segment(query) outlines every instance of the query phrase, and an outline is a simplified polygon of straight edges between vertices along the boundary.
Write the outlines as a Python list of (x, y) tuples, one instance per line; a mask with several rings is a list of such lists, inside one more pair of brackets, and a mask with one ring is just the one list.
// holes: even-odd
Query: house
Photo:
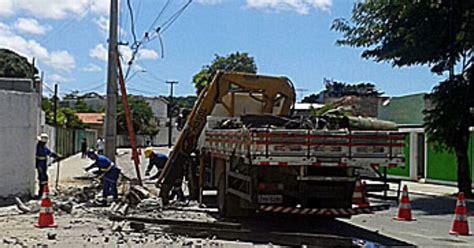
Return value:
[(40, 91), (40, 87), (37, 82), (27, 78), (20, 79), (12, 78), (0, 78), (0, 155), (2, 159), (0, 161), (0, 169), (2, 172), (0, 175), (0, 205), (6, 203), (15, 196), (26, 197), (33, 194), (35, 186), (35, 172), (34, 167), (35, 159), (34, 155), (36, 147), (36, 138), (40, 131), (41, 96)]
[(419, 94), (414, 94), (396, 97), (391, 97), (379, 102), (378, 105), (378, 118), (384, 120), (392, 121), (400, 125), (422, 125), (424, 116), (422, 111), (427, 108), (428, 103), (425, 99), (426, 93), (417, 93)]
[(66, 97), (60, 102), (60, 106), (63, 107), (75, 108), (78, 101), (80, 100), (84, 102), (88, 107), (97, 112), (103, 111), (105, 110), (106, 100), (105, 96), (100, 95), (94, 92), (90, 93), (87, 93), (82, 96), (72, 97)]
[[(384, 101), (380, 102), (378, 108), (378, 119), (393, 121), (397, 123), (400, 131), (409, 133), (405, 143), (405, 150), (406, 164), (404, 168), (389, 168), (388, 173), (393, 176), (414, 180), (422, 179), (425, 181), (438, 183), (455, 185), (457, 180), (457, 166), (455, 154), (446, 149), (437, 149), (432, 142), (428, 139), (428, 135), (425, 131), (423, 124), (424, 115), (423, 110), (432, 108), (431, 102), (425, 98), (426, 93), (420, 93), (408, 95), (388, 98)], [(470, 131), (470, 138), (468, 152), (469, 162), (471, 166), (471, 173), (474, 173), (474, 130), (471, 126)]]
[(155, 117), (159, 122), (160, 127), (165, 125), (166, 121), (168, 117), (168, 101), (163, 97), (160, 96), (156, 97), (143, 97), (145, 101), (149, 104)]
[(90, 129), (96, 130), (97, 132), (98, 137), (104, 137), (103, 125), (104, 123), (105, 117), (105, 113), (76, 113), (76, 115), (81, 121), (83, 123), (88, 125)]

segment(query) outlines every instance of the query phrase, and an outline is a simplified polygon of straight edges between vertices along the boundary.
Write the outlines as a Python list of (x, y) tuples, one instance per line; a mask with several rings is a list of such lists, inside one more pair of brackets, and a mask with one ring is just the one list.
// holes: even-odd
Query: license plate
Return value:
[(276, 204), (281, 203), (283, 202), (283, 198), (282, 195), (258, 195), (258, 203), (269, 204)]

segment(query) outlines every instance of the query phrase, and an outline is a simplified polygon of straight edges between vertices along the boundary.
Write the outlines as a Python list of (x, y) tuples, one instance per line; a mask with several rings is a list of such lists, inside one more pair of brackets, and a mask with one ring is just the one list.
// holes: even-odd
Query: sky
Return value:
[[(147, 41), (141, 46), (131, 67), (127, 86), (129, 93), (147, 95), (169, 95), (169, 86), (164, 82), (171, 80), (180, 82), (175, 87), (175, 95), (190, 95), (195, 93), (191, 78), (205, 65), (212, 61), (215, 54), (224, 55), (237, 51), (249, 53), (255, 60), (260, 74), (287, 76), (296, 85), (298, 99), (323, 89), (323, 78), (352, 83), (363, 82), (372, 82), (389, 97), (429, 91), (443, 78), (431, 74), (428, 67), (393, 68), (389, 63), (377, 63), (371, 60), (364, 60), (360, 56), (362, 50), (350, 47), (342, 47), (334, 44), (341, 34), (329, 29), (333, 20), (340, 17), (349, 18), (354, 1), (350, 0), (194, 0), (172, 24), (165, 29), (170, 18), (189, 1), (186, 0), (158, 0), (130, 0), (132, 6), (135, 32), (138, 40), (142, 40), (147, 31), (162, 27), (161, 35), (162, 47), (158, 38)], [(11, 49), (30, 59), (35, 58), (38, 67), (44, 74), (45, 83), (50, 86), (58, 83), (61, 96), (76, 89), (80, 94), (94, 91), (101, 93), (106, 92), (107, 44), (110, 0), (0, 0), (0, 47)], [(119, 46), (125, 66), (132, 55), (133, 34), (127, 0), (120, 0), (119, 41), (125, 45)], [(48, 88), (44, 93), (51, 93)]]

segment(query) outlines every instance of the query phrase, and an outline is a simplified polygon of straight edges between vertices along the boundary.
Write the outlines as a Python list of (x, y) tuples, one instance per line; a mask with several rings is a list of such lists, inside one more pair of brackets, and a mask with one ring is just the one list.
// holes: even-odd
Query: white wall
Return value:
[(38, 126), (39, 108), (38, 104), (39, 100), (38, 93), (28, 93), (0, 90), (0, 198), (9, 198), (15, 195), (28, 195), (33, 193), (35, 181), (35, 150), (36, 138), (38, 131)]
[(145, 101), (149, 104), (155, 117), (161, 120), (167, 118), (167, 106), (168, 108), (167, 102), (164, 101), (163, 98), (159, 97), (144, 97)]

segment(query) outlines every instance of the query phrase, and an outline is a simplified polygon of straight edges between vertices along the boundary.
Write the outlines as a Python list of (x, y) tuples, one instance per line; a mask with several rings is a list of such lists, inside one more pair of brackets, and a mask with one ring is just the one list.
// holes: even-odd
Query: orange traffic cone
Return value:
[(449, 233), (455, 235), (472, 235), (469, 231), (468, 223), (467, 218), (467, 212), (465, 200), (463, 191), (458, 194), (458, 198), (455, 211), (455, 217), (452, 229)]
[(50, 199), (49, 198), (49, 192), (48, 185), (45, 185), (43, 191), (43, 195), (42, 200), (40, 206), (40, 213), (38, 221), (39, 222), (33, 226), (40, 228), (53, 227), (57, 227), (57, 226), (54, 222), (53, 212), (52, 203)]
[(356, 207), (369, 207), (369, 202), (366, 196), (365, 188), (365, 184), (362, 184), (360, 179), (357, 179), (355, 183), (354, 190), (353, 189), (352, 203), (356, 205), (358, 206)]
[(402, 195), (399, 206), (398, 216), (394, 218), (394, 220), (403, 221), (414, 221), (417, 220), (412, 218), (411, 209), (411, 205), (409, 199), (408, 190), (407, 185), (404, 185)]

